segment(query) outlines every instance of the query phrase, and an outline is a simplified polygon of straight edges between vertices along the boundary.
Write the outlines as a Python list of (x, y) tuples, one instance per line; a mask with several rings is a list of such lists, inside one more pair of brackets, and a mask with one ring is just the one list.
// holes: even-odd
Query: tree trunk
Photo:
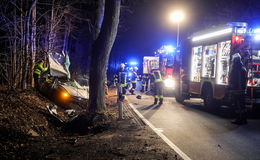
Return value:
[(21, 10), (20, 15), (20, 20), (21, 24), (20, 22), (21, 36), (21, 41), (20, 45), (21, 44), (20, 48), (21, 48), (19, 66), (21, 68), (19, 72), (19, 84), (22, 89), (23, 75), (24, 69), (23, 65), (24, 65), (25, 47), (25, 31), (23, 17), (24, 19), (24, 15), (23, 4), (24, 6), (23, 0), (21, 0), (20, 3), (21, 3), (20, 10)]
[(49, 33), (48, 46), (48, 53), (52, 52), (53, 50), (54, 33), (54, 22), (55, 24), (54, 19), (54, 9), (55, 5), (54, 7), (55, 3), (55, 0), (52, 1), (51, 17), (50, 23), (50, 27), (49, 29), (50, 29)]
[(111, 49), (112, 49), (113, 44), (116, 37), (119, 20), (121, 0), (106, 0), (105, 7), (105, 12), (104, 19), (99, 36), (98, 37), (94, 42), (92, 50), (91, 62), (90, 73), (90, 89), (89, 106), (90, 111), (95, 112), (104, 110), (106, 108), (105, 101), (105, 82), (107, 66)]
[[(11, 78), (12, 83), (11, 81), (12, 88), (16, 88), (16, 78), (15, 78), (17, 73), (16, 72), (16, 67), (17, 69), (16, 62), (17, 64), (16, 60), (17, 62), (16, 56), (17, 58), (17, 23), (16, 12), (16, 8), (14, 8), (14, 25), (15, 23), (14, 28), (14, 38), (13, 49), (12, 53), (13, 51), (12, 64), (12, 77), (11, 75), (12, 79)], [(15, 2), (16, 4), (16, 1)]]
[(31, 33), (30, 35), (31, 29), (30, 29), (32, 11), (34, 4), (37, 1), (34, 1), (32, 5), (30, 7), (27, 18), (26, 23), (26, 32), (25, 37), (26, 35), (26, 40), (25, 57), (24, 73), (23, 76), (23, 83), (22, 88), (23, 90), (28, 88), (28, 81), (30, 77), (31, 73), (30, 75), (30, 69), (29, 65), (31, 61), (30, 62), (30, 57), (31, 49), (30, 51), (31, 39)]
[(34, 86), (33, 75), (34, 67), (35, 63), (36, 49), (36, 8), (37, 0), (34, 0), (33, 4), (32, 5), (32, 27), (31, 38), (32, 42), (31, 47), (31, 58), (32, 56), (31, 60), (30, 75), (29, 79), (31, 83), (31, 86)]
[(95, 26), (94, 35), (94, 40), (96, 40), (97, 39), (101, 29), (102, 23), (104, 18), (105, 4), (105, 0), (98, 0), (98, 9), (96, 11), (96, 18), (94, 28)]

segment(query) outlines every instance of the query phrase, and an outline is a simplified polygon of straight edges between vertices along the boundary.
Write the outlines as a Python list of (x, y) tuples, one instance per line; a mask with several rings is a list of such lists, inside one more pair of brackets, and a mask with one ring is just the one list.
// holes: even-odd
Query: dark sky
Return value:
[[(130, 7), (131, 13), (122, 10), (118, 35), (111, 53), (112, 57), (127, 62), (127, 61), (136, 59), (140, 63), (142, 63), (142, 56), (152, 56), (154, 51), (156, 51), (161, 45), (168, 44), (176, 45), (176, 33), (177, 25), (169, 22), (169, 12), (178, 8), (182, 8), (186, 15), (185, 21), (181, 25), (180, 35), (181, 41), (186, 38), (192, 33), (200, 29), (210, 26), (219, 25), (219, 23), (234, 21), (248, 21), (252, 15), (256, 16), (259, 15), (260, 9), (259, 4), (260, 0), (187, 0), (147, 0), (147, 2), (134, 5)], [(252, 23), (258, 23), (254, 20), (251, 19)]]
[[(174, 1), (160, 0), (150, 0), (149, 2), (135, 6), (135, 8), (131, 11), (134, 13), (128, 13), (122, 12), (120, 26), (117, 38), (112, 51), (112, 55), (117, 55), (124, 61), (135, 59), (140, 62), (143, 56), (153, 56), (153, 52), (160, 48), (162, 45), (166, 45), (171, 44), (175, 46), (176, 44), (176, 33), (177, 25), (170, 22), (168, 18), (171, 11), (177, 8)], [(191, 19), (195, 18), (188, 18), (181, 25), (181, 36), (186, 36), (187, 25), (192, 24)], [(194, 6), (190, 3), (186, 3), (185, 7), (181, 7), (185, 10), (194, 10)], [(196, 16), (193, 13), (192, 16)]]

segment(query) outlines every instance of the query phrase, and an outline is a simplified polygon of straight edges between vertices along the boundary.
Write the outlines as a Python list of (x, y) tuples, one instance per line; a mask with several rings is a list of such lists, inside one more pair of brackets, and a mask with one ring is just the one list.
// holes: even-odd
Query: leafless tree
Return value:
[(54, 52), (68, 51), (69, 41), (76, 29), (74, 22), (80, 18), (79, 12), (75, 7), (79, 1), (75, 0), (61, 1), (63, 0), (1, 0), (0, 13), (0, 36), (1, 40), (0, 47), (1, 58), (0, 65), (1, 74), (0, 72), (0, 82), (7, 84), (8, 87), (13, 89), (18, 88), (27, 89), (34, 85), (32, 78), (34, 66), (37, 59), (46, 59), (47, 53)]

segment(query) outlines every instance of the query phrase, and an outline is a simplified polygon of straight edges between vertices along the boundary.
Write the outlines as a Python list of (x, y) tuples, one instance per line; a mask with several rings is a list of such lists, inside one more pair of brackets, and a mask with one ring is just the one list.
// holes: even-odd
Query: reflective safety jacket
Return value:
[(121, 69), (120, 71), (119, 69), (117, 76), (118, 74), (118, 82), (121, 88), (122, 87), (126, 87), (127, 85), (127, 72), (126, 71)]
[(48, 69), (49, 68), (44, 68), (43, 65), (43, 63), (40, 63), (35, 65), (34, 74), (40, 75), (40, 74)]
[(151, 74), (153, 79), (155, 83), (160, 82), (162, 82), (163, 81), (161, 73), (159, 70), (157, 70), (155, 71)]
[(136, 72), (132, 72), (132, 76), (131, 81), (133, 83), (137, 83), (138, 77), (138, 76)]

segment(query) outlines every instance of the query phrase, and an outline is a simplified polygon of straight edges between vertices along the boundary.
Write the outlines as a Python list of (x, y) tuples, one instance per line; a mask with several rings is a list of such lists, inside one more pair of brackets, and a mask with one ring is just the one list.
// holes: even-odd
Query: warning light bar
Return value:
[(205, 34), (198, 36), (192, 38), (192, 40), (193, 42), (206, 39), (222, 35), (227, 34), (232, 32), (232, 28), (229, 28), (225, 29), (213, 32), (206, 34)]

